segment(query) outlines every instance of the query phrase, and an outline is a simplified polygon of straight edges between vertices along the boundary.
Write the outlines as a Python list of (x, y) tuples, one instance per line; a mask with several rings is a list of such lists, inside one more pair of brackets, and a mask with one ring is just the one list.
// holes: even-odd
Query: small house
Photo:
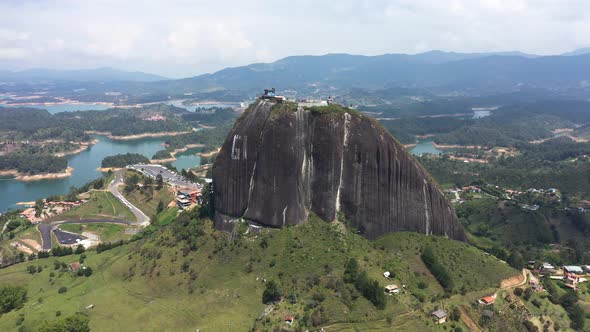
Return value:
[(74, 262), (69, 264), (70, 269), (72, 272), (76, 272), (81, 269), (81, 264), (78, 262)]
[(496, 294), (494, 294), (492, 295), (486, 296), (478, 300), (478, 303), (485, 305), (490, 305), (495, 303), (496, 298)]
[(294, 316), (292, 315), (286, 315), (285, 318), (285, 323), (289, 324), (287, 325), (292, 325), (292, 324), (294, 321)]
[(554, 270), (555, 268), (552, 264), (548, 263), (546, 263), (546, 262), (542, 264), (540, 268), (542, 270)]
[(385, 278), (390, 278), (391, 274), (389, 271), (385, 271), (383, 274)]
[(386, 293), (391, 294), (396, 294), (400, 292), (400, 290), (398, 286), (394, 284), (389, 285), (385, 286), (385, 289)]
[(431, 315), (434, 319), (436, 323), (441, 324), (445, 322), (446, 322), (447, 316), (446, 312), (444, 310), (440, 309), (437, 310), (431, 313)]

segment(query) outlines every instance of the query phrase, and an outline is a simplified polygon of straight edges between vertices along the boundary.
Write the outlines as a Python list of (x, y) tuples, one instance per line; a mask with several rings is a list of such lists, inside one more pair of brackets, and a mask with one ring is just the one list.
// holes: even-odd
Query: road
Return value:
[(123, 184), (123, 180), (122, 175), (125, 170), (120, 168), (115, 174), (115, 179), (111, 181), (108, 188), (111, 193), (133, 213), (136, 218), (136, 222), (131, 225), (144, 227), (150, 225), (150, 218), (142, 211), (138, 208), (133, 205), (123, 196), (119, 190), (119, 186)]
[(195, 183), (172, 171), (160, 165), (149, 165), (139, 164), (137, 165), (132, 165), (127, 167), (128, 169), (132, 169), (152, 178), (155, 179), (158, 174), (161, 174), (164, 182), (176, 187), (199, 188), (199, 184)]
[[(59, 242), (68, 244), (70, 240), (67, 235), (70, 233), (55, 232), (56, 226), (63, 223), (91, 223), (95, 222), (108, 223), (118, 223), (130, 226), (135, 226), (144, 227), (150, 225), (150, 218), (142, 211), (127, 200), (119, 190), (119, 186), (124, 184), (123, 177), (124, 169), (120, 169), (115, 173), (115, 177), (108, 186), (108, 190), (132, 212), (136, 218), (136, 222), (111, 219), (89, 219), (75, 220), (59, 221), (51, 223), (43, 223), (39, 224), (38, 228), (42, 236), (43, 250), (51, 250), (51, 232), (54, 231), (59, 240), (62, 237), (65, 242)], [(160, 165), (133, 165), (126, 168), (135, 170), (155, 179), (158, 174), (162, 175), (164, 182), (176, 187), (201, 188), (198, 184), (192, 182)]]
[[(77, 224), (100, 223), (111, 223), (122, 224), (130, 226), (135, 224), (135, 222), (123, 220), (109, 219), (81, 219), (77, 220), (58, 221), (50, 223), (42, 223), (38, 225), (38, 230), (40, 231), (42, 238), (42, 246), (43, 250), (49, 250), (52, 248), (51, 239), (51, 232), (60, 224)], [(58, 236), (58, 234), (55, 235)]]

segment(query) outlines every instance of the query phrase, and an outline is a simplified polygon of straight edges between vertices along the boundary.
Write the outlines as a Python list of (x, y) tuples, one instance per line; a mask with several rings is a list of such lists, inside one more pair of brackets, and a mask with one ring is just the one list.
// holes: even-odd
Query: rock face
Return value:
[(291, 103), (278, 104), (270, 100), (261, 100), (252, 105), (236, 123), (216, 159), (213, 170), (216, 215), (214, 224), (221, 229), (230, 229), (234, 219), (244, 218), (266, 226), (277, 227), (302, 223), (306, 220), (310, 211), (326, 221), (333, 221), (340, 213), (366, 237), (372, 239), (394, 231), (413, 231), (421, 233), (445, 235), (452, 239), (465, 240), (465, 234), (446, 198), (428, 174), (390, 134), (372, 119), (357, 112), (334, 105), (309, 109), (300, 108)]

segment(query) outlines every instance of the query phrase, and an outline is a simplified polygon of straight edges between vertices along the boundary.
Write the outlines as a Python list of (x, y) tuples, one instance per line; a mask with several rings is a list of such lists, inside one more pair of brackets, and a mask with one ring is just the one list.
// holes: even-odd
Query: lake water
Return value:
[(444, 152), (434, 147), (433, 142), (434, 141), (429, 140), (425, 140), (420, 142), (416, 145), (416, 146), (410, 149), (410, 152), (415, 155), (421, 155), (425, 153), (437, 154), (442, 153)]
[[(100, 172), (96, 170), (100, 165), (103, 158), (116, 154), (133, 153), (138, 153), (151, 158), (156, 151), (163, 149), (163, 138), (155, 138), (125, 141), (113, 141), (104, 136), (95, 136), (101, 141), (82, 153), (67, 157), (69, 166), (74, 168), (73, 174), (69, 178), (24, 182), (15, 180), (11, 178), (0, 178), (0, 211), (16, 207), (16, 202), (31, 201), (53, 195), (66, 194), (72, 186), (78, 187), (101, 176)], [(177, 160), (172, 164), (178, 169), (199, 166), (200, 158), (193, 149), (176, 156)]]
[[(0, 107), (26, 107), (42, 109), (46, 109), (49, 113), (53, 114), (61, 112), (87, 111), (90, 110), (105, 110), (114, 107), (110, 105), (87, 103), (63, 103), (65, 104), (50, 105), (40, 104), (36, 104), (24, 106), (16, 106), (0, 104)], [(207, 103), (197, 104), (189, 106), (183, 105), (184, 99), (176, 100), (162, 101), (161, 103), (193, 111), (198, 107), (205, 108), (214, 108), (212, 107), (225, 108), (229, 107), (232, 108), (236, 107), (236, 104), (212, 103)], [(0, 100), (7, 96), (5, 95), (0, 95)]]
[(0, 105), (0, 106), (5, 107), (26, 107), (42, 109), (46, 109), (49, 113), (53, 114), (61, 112), (73, 112), (77, 111), (100, 110), (105, 110), (113, 106), (102, 104), (94, 104), (90, 103), (86, 104), (82, 103), (65, 104), (49, 105), (39, 104), (24, 106)]

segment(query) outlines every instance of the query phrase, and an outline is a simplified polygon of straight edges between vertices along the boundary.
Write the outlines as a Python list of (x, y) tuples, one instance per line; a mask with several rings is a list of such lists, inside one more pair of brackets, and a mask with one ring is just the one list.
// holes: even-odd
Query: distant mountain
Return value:
[(0, 82), (28, 83), (35, 82), (62, 81), (85, 82), (116, 82), (120, 81), (137, 82), (150, 82), (164, 80), (168, 78), (152, 74), (137, 71), (133, 72), (104, 67), (105, 68), (71, 70), (33, 69), (18, 71), (0, 71)]
[[(236, 101), (253, 98), (265, 87), (274, 87), (289, 97), (336, 96), (354, 89), (371, 90), (385, 90), (397, 88), (437, 95), (456, 95), (479, 96), (497, 94), (508, 94), (521, 91), (547, 91), (553, 95), (590, 99), (590, 54), (563, 56), (539, 56), (517, 52), (485, 53), (461, 53), (437, 51), (431, 51), (414, 55), (402, 54), (388, 54), (373, 56), (338, 54), (290, 56), (270, 63), (256, 63), (244, 66), (226, 68), (217, 72), (182, 79), (166, 80), (162, 77), (143, 73), (124, 72), (108, 68), (70, 71), (32, 70), (17, 72), (0, 72), (0, 82), (18, 82), (18, 87), (0, 84), (0, 92), (17, 92), (24, 93), (38, 91), (41, 87), (51, 95), (94, 101), (106, 100), (105, 93), (111, 91), (120, 92), (125, 103), (150, 102), (185, 98)], [(40, 81), (47, 84), (25, 84), (32, 81)], [(82, 93), (71, 91), (85, 89)]]
[(341, 54), (329, 54), (321, 56), (292, 56), (270, 63), (260, 63), (239, 67), (227, 68), (215, 73), (164, 83), (179, 90), (195, 92), (227, 90), (253, 92), (265, 87), (276, 87), (282, 91), (292, 90), (305, 94), (313, 92), (327, 93), (349, 88), (380, 89), (394, 87), (404, 87), (437, 89), (445, 91), (460, 91), (477, 94), (482, 93), (508, 92), (525, 88), (538, 88), (554, 90), (575, 89), (585, 89), (590, 78), (590, 55), (566, 56), (539, 56), (517, 53), (507, 53), (491, 54), (486, 53), (468, 54), (434, 51), (415, 55), (391, 54), (376, 56), (368, 56)]
[(569, 52), (564, 53), (561, 55), (566, 56), (572, 56), (588, 54), (590, 53), (590, 47), (586, 47), (588, 48), (583, 48), (579, 49)]
[(427, 52), (421, 53), (411, 56), (421, 61), (434, 64), (455, 61), (493, 56), (518, 56), (522, 57), (531, 58), (538, 57), (538, 55), (528, 54), (516, 51), (512, 52), (495, 52), (473, 53), (466, 53), (448, 52), (436, 50)]

